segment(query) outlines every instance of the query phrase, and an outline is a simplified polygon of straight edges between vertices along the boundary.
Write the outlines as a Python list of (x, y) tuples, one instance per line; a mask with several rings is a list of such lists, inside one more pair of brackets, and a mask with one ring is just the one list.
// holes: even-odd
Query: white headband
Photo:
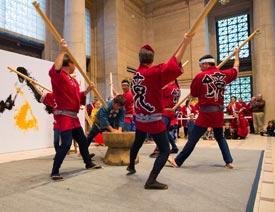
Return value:
[(207, 58), (205, 59), (201, 59), (203, 60), (199, 61), (200, 64), (205, 63), (215, 63), (215, 59), (213, 58)]

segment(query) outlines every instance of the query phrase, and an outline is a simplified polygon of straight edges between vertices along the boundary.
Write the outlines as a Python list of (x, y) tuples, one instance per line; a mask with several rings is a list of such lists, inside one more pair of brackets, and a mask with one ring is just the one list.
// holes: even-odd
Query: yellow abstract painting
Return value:
[(24, 103), (16, 112), (14, 117), (16, 124), (16, 126), (20, 129), (25, 131), (31, 129), (38, 129), (38, 124), (37, 119), (34, 115), (32, 111), (32, 109), (24, 94), (24, 93), (21, 88), (16, 87), (16, 90), (19, 95), (24, 98)]

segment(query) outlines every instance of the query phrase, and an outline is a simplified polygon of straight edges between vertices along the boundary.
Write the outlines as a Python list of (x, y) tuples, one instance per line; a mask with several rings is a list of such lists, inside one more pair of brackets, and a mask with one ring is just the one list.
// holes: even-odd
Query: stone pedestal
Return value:
[[(116, 165), (118, 166), (129, 165), (130, 153), (130, 149), (134, 141), (135, 136), (135, 132), (125, 132), (118, 134), (108, 132), (104, 132), (103, 135), (103, 139), (105, 143), (106, 146), (108, 146), (108, 149), (105, 155), (104, 162), (105, 163), (109, 165)], [(137, 161), (138, 163), (138, 157), (137, 159), (136, 163)]]

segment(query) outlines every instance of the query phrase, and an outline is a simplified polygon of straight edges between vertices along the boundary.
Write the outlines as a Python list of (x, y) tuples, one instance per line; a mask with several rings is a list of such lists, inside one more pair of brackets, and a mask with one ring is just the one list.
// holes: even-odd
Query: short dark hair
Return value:
[(130, 84), (129, 80), (125, 79), (123, 80), (122, 80), (121, 84), (126, 83), (129, 85), (130, 85)]
[[(205, 55), (199, 59), (199, 63), (200, 62), (205, 59), (214, 59), (214, 57), (213, 56), (208, 54), (209, 55)], [(207, 63), (211, 66), (215, 66), (215, 63), (209, 63), (209, 62)]]
[(122, 108), (125, 104), (125, 100), (123, 96), (124, 95), (118, 95), (113, 99), (113, 103), (116, 103), (119, 104)]
[(139, 58), (140, 64), (149, 64), (153, 63), (154, 57), (154, 53), (151, 51), (144, 48), (141, 48), (140, 52), (139, 50)]
[(233, 95), (229, 98), (235, 98), (233, 99), (237, 100), (237, 97)]
[(67, 54), (65, 54), (63, 59), (62, 66), (64, 67), (68, 67), (69, 65), (69, 63), (73, 63), (73, 62), (69, 57)]

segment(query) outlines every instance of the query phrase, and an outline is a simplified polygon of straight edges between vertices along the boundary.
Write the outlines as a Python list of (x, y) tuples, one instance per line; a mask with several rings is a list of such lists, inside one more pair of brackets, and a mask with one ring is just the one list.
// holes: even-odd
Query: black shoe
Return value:
[(170, 150), (170, 154), (174, 154), (178, 153), (179, 149), (177, 147), (176, 149), (172, 149)]
[(127, 169), (128, 173), (125, 175), (129, 175), (127, 176), (135, 174), (136, 172), (135, 168), (130, 168), (128, 165)]
[(88, 164), (86, 164), (86, 169), (100, 169), (103, 168), (99, 165), (92, 163)]
[(65, 179), (59, 174), (52, 174), (51, 177), (52, 180), (57, 181), (62, 181)]
[(88, 155), (90, 156), (91, 160), (95, 155), (96, 154), (92, 153)]
[(157, 181), (152, 182), (154, 183), (150, 183), (146, 182), (146, 184), (144, 186), (145, 189), (149, 189), (160, 190), (166, 190), (168, 189), (168, 185), (160, 183)]

